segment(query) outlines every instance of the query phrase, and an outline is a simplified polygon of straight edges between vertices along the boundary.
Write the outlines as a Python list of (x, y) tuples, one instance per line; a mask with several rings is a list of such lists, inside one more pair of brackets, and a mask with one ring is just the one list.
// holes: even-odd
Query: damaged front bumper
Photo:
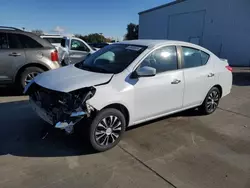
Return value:
[(56, 128), (62, 129), (69, 133), (73, 132), (73, 127), (80, 121), (85, 117), (89, 117), (94, 108), (88, 105), (86, 102), (89, 99), (95, 94), (95, 88), (93, 87), (83, 88), (83, 89), (68, 93), (64, 93), (50, 90), (42, 87), (34, 83), (33, 83), (26, 92), (30, 97), (30, 103), (33, 109), (37, 114), (41, 118), (48, 123), (52, 125)]

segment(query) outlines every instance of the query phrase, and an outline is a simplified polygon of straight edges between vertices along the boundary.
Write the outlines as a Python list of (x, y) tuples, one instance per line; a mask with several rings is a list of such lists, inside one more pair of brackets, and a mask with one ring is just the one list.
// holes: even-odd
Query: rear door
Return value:
[(70, 63), (73, 64), (80, 62), (85, 59), (88, 54), (89, 54), (90, 50), (83, 42), (77, 39), (72, 39), (70, 44), (70, 48), (69, 53)]
[(183, 46), (181, 49), (182, 49), (182, 68), (184, 72), (185, 85), (184, 94), (183, 107), (189, 107), (198, 105), (202, 103), (205, 98), (206, 95), (210, 89), (215, 83), (215, 76), (213, 63), (210, 60), (210, 55), (198, 49)]
[(14, 79), (15, 74), (17, 71), (18, 67), (19, 67), (26, 63), (26, 58), (24, 50), (17, 36), (18, 35), (14, 33), (10, 33), (0, 32), (0, 81), (5, 83), (12, 82)]
[(18, 37), (22, 44), (24, 48), (26, 56), (26, 62), (29, 63), (40, 63), (42, 64), (47, 63), (51, 63), (51, 49), (53, 49), (53, 47), (45, 47), (37, 41), (30, 36), (25, 34), (18, 34)]

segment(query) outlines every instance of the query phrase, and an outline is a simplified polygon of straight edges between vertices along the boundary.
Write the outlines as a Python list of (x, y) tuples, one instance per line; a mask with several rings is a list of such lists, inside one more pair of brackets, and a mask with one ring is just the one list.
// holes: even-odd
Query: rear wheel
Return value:
[(217, 108), (218, 107), (221, 95), (221, 94), (220, 90), (216, 87), (213, 87), (208, 93), (201, 107), (200, 108), (203, 113), (207, 115), (210, 114), (212, 114)]
[(100, 152), (103, 151), (110, 149), (118, 144), (121, 139), (121, 138), (125, 131), (126, 123), (124, 115), (118, 110), (113, 108), (109, 108), (103, 110), (99, 112), (92, 122), (90, 126), (89, 135), (90, 144), (95, 150)]
[(40, 68), (36, 67), (29, 67), (25, 69), (20, 75), (19, 85), (22, 90), (24, 89), (26, 85), (32, 81), (32, 79), (33, 79), (39, 74), (43, 72), (44, 72), (44, 70)]

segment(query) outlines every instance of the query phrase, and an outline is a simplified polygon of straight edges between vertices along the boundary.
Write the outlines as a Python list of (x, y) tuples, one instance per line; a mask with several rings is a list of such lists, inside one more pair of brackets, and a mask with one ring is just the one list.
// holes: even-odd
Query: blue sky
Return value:
[(55, 28), (63, 30), (65, 33), (76, 34), (87, 34), (95, 32), (102, 33), (106, 36), (113, 37), (122, 37), (126, 31), (126, 25), (131, 22), (134, 23), (138, 23), (139, 17), (138, 12), (160, 5), (170, 2), (172, 0), (0, 0), (0, 25), (20, 27), (24, 27), (29, 30), (34, 29), (41, 29), (45, 32), (51, 33)]

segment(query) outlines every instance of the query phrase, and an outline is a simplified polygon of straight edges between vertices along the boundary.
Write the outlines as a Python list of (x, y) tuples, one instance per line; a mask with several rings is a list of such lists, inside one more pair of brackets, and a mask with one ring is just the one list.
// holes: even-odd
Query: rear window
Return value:
[(0, 49), (8, 49), (9, 47), (8, 41), (7, 38), (7, 34), (5, 33), (0, 33)]
[(188, 47), (182, 47), (184, 62), (183, 68), (189, 68), (198, 67), (204, 65), (206, 65), (208, 61), (210, 56), (206, 53), (198, 49), (196, 49)]
[(35, 40), (32, 38), (28, 36), (20, 34), (18, 34), (18, 37), (20, 41), (24, 47), (25, 48), (42, 48), (43, 46)]
[(8, 34), (9, 48), (12, 49), (18, 49), (23, 48), (23, 47), (19, 39), (17, 34), (9, 33)]
[(45, 37), (42, 39), (44, 39), (50, 42), (51, 43), (59, 43), (60, 44), (62, 40), (62, 38), (49, 38)]

